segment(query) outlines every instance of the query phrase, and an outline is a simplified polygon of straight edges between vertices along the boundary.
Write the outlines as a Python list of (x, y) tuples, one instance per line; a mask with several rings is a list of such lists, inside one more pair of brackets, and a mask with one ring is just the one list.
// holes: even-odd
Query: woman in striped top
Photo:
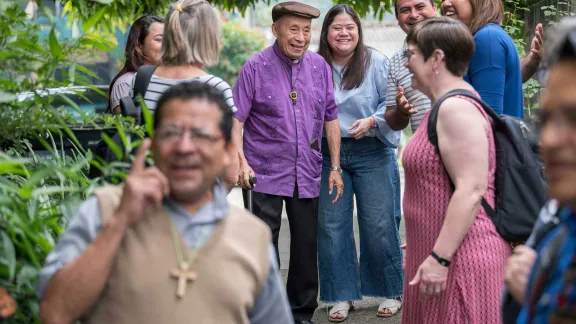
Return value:
[[(217, 88), (223, 95), (233, 113), (237, 110), (233, 101), (231, 89), (228, 83), (220, 78), (205, 72), (203, 68), (216, 65), (219, 59), (220, 35), (220, 27), (219, 20), (211, 5), (206, 0), (183, 0), (173, 5), (167, 15), (163, 41), (160, 53), (161, 63), (154, 72), (144, 97), (145, 105), (153, 113), (159, 98), (170, 86), (184, 82), (196, 81), (209, 84)], [(231, 190), (237, 182), (238, 164), (238, 158), (232, 158), (233, 163), (226, 171), (223, 179)], [(133, 97), (134, 83), (130, 93)], [(236, 145), (237, 139), (233, 138), (233, 144)]]

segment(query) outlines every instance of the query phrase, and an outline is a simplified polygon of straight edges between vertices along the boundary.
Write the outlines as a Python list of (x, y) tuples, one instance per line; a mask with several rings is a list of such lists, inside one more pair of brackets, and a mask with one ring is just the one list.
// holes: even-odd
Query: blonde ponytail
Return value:
[(166, 27), (164, 33), (161, 50), (161, 58), (162, 64), (169, 65), (179, 65), (174, 63), (181, 61), (181, 57), (188, 57), (188, 49), (182, 34), (181, 19), (181, 15), (183, 12), (181, 1), (173, 6), (172, 10), (170, 11), (166, 20)]
[(197, 64), (203, 66), (211, 66), (218, 63), (220, 39), (220, 22), (213, 8), (207, 0), (183, 0), (173, 5), (167, 17), (162, 45), (160, 53), (162, 64), (170, 66), (179, 66), (191, 64)]

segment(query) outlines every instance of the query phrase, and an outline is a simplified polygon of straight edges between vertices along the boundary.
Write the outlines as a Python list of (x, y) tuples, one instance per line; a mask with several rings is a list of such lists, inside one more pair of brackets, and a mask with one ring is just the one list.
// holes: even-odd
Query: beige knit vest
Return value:
[[(187, 284), (186, 295), (181, 299), (176, 298), (177, 280), (170, 277), (170, 271), (178, 266), (172, 238), (169, 214), (163, 210), (151, 210), (135, 225), (127, 231), (120, 248), (103, 292), (94, 308), (82, 322), (92, 324), (180, 324), (220, 324), (249, 323), (248, 312), (254, 305), (256, 298), (262, 290), (269, 274), (270, 266), (269, 253), (270, 231), (264, 223), (244, 210), (230, 206), (230, 214), (220, 222), (209, 239), (200, 249), (190, 268), (197, 274), (196, 280)], [(96, 190), (95, 194), (99, 199), (103, 221), (112, 216), (119, 205), (122, 193), (121, 186), (107, 186)]]

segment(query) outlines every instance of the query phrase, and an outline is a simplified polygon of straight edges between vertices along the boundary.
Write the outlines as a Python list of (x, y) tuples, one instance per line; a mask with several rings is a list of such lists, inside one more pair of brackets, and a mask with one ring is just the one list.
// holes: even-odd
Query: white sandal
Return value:
[[(354, 310), (354, 306), (352, 302), (342, 302), (335, 304), (330, 311), (329, 314), (328, 320), (331, 322), (342, 322), (349, 318), (348, 317), (349, 311), (353, 311)], [(332, 317), (337, 314), (339, 314), (343, 316), (342, 318), (334, 318)]]
[[(377, 316), (387, 318), (391, 317), (395, 315), (399, 312), (402, 307), (402, 301), (397, 299), (390, 299), (386, 298), (379, 306)], [(388, 312), (384, 313), (380, 312), (386, 310), (390, 311)]]

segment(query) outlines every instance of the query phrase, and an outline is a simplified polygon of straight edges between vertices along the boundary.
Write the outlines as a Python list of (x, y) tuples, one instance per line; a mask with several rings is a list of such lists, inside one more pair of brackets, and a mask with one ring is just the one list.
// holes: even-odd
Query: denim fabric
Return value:
[[(402, 296), (403, 286), (402, 253), (400, 247), (401, 242), (399, 233), (400, 217), (400, 182), (398, 166), (394, 149), (386, 147), (382, 142), (374, 138), (366, 138), (358, 140), (343, 138), (341, 148), (341, 166), (343, 170), (344, 192), (342, 199), (335, 204), (331, 203), (336, 193), (335, 188), (331, 196), (328, 192), (328, 180), (331, 164), (327, 144), (325, 138), (322, 146), (323, 164), (319, 208), (318, 251), (320, 287), (320, 300), (329, 303), (359, 300), (364, 296), (391, 298)], [(360, 259), (358, 263), (353, 230), (353, 222), (354, 194), (357, 203), (360, 245)]]

